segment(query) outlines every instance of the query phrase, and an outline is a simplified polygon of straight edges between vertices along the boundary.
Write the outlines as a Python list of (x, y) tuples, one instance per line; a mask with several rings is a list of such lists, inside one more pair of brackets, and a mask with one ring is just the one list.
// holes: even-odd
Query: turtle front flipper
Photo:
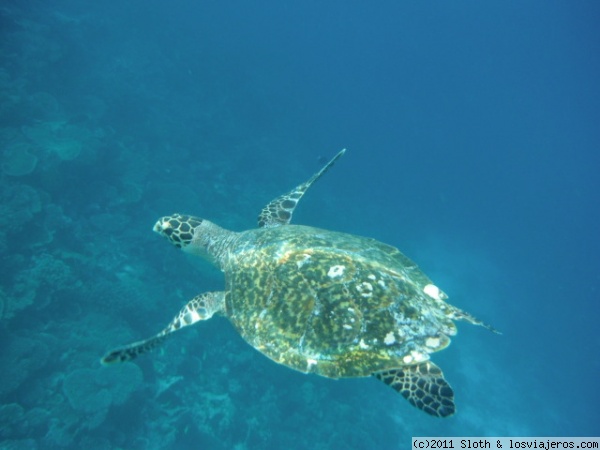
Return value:
[(103, 357), (101, 362), (106, 365), (128, 361), (159, 346), (170, 334), (180, 329), (193, 324), (199, 321), (210, 319), (214, 314), (222, 310), (224, 305), (225, 292), (208, 292), (195, 297), (184, 306), (180, 312), (166, 328), (156, 335), (148, 339), (136, 342), (132, 344), (112, 350)]
[(298, 186), (288, 193), (276, 198), (263, 208), (258, 218), (258, 226), (261, 228), (267, 228), (290, 224), (293, 213), (299, 201), (312, 184), (316, 181), (345, 153), (346, 149), (343, 149), (317, 173), (304, 183)]
[(444, 378), (441, 369), (430, 361), (427, 361), (420, 364), (416, 365), (376, 372), (372, 375), (397, 391), (414, 406), (435, 417), (447, 417), (455, 413), (454, 393), (451, 387)]

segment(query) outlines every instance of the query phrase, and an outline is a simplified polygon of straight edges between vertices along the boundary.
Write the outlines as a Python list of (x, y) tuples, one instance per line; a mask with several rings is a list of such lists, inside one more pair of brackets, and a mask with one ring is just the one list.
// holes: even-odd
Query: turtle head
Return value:
[(174, 215), (161, 217), (154, 225), (153, 230), (167, 239), (172, 244), (178, 248), (185, 249), (193, 242), (196, 231), (202, 224), (204, 220), (196, 217), (179, 214), (172, 214)]
[(218, 264), (218, 260), (220, 260), (223, 248), (229, 240), (227, 236), (230, 232), (219, 227), (213, 223), (207, 220), (192, 216), (180, 214), (173, 214), (173, 215), (161, 217), (154, 225), (153, 230), (167, 239), (170, 243), (186, 252), (198, 255)]

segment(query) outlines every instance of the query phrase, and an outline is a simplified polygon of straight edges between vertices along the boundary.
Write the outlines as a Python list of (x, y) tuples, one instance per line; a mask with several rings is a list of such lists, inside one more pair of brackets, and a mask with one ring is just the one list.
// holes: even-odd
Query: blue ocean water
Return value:
[[(595, 2), (315, 2), (253, 2), (8, 0), (0, 4), (0, 263), (0, 449), (409, 449), (411, 436), (592, 436), (600, 434), (599, 389), (600, 195), (600, 6)], [(494, 325), (502, 336), (462, 322), (450, 348), (432, 356), (456, 391), (457, 414), (448, 420), (428, 417), (375, 379), (332, 380), (299, 373), (272, 362), (245, 343), (225, 318), (216, 318), (176, 334), (161, 349), (120, 366), (101, 367), (100, 358), (108, 349), (151, 336), (162, 329), (188, 300), (200, 292), (224, 288), (220, 271), (169, 246), (150, 229), (158, 217), (178, 211), (202, 216), (234, 231), (255, 227), (257, 214), (268, 201), (306, 180), (344, 146), (349, 151), (304, 197), (293, 222), (373, 237), (402, 249), (450, 296), (450, 302)]]

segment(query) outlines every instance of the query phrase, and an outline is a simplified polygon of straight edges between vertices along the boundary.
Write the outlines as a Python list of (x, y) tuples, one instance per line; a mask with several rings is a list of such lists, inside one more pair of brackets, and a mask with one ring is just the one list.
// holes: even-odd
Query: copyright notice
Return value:
[(484, 437), (412, 437), (412, 449), (599, 449), (600, 437)]

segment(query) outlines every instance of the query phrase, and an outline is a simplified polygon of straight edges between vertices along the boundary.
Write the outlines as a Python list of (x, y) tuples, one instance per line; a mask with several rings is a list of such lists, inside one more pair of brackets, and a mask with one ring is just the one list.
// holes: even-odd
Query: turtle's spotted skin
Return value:
[(274, 361), (299, 371), (333, 378), (374, 376), (400, 393), (414, 406), (433, 416), (446, 417), (455, 413), (454, 393), (440, 369), (429, 359), (429, 355), (446, 347), (456, 332), (455, 320), (463, 320), (495, 330), (467, 313), (447, 303), (447, 296), (408, 258), (395, 248), (372, 239), (309, 227), (289, 224), (296, 206), (309, 187), (317, 180), (343, 155), (343, 150), (309, 180), (265, 206), (258, 218), (259, 228), (238, 233), (226, 230), (209, 221), (191, 216), (176, 214), (159, 219), (153, 229), (183, 251), (206, 257), (225, 273), (226, 291), (205, 293), (193, 298), (163, 331), (152, 337), (109, 352), (102, 360), (105, 365), (130, 360), (156, 347), (173, 332), (219, 313), (227, 317), (247, 342)]

